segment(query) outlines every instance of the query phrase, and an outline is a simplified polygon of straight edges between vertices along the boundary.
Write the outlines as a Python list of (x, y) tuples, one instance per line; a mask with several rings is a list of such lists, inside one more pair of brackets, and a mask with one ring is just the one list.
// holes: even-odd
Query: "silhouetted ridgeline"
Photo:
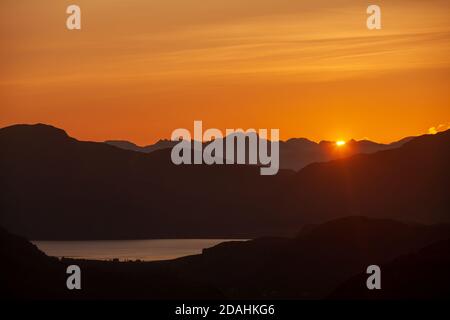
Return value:
[(450, 203), (448, 183), (450, 176), (450, 131), (418, 137), (395, 149), (307, 166), (298, 172), (282, 170), (275, 176), (261, 176), (256, 166), (208, 166), (204, 165), (178, 166), (172, 164), (169, 149), (154, 151), (148, 154), (121, 149), (104, 143), (84, 142), (71, 138), (62, 130), (44, 125), (17, 125), (0, 129), (0, 147), (2, 154), (0, 161), (0, 223), (13, 233), (27, 236), (31, 239), (124, 239), (151, 238), (250, 238), (273, 235), (293, 235), (301, 224), (322, 222), (329, 219), (351, 215), (362, 215), (431, 223), (449, 221)]
[[(295, 238), (264, 238), (243, 242), (226, 242), (204, 250), (202, 254), (167, 261), (151, 262), (110, 262), (57, 259), (47, 257), (22, 238), (9, 234), (0, 228), (0, 284), (0, 298), (117, 299), (216, 299), (220, 298), (239, 299), (318, 299), (330, 297), (370, 298), (376, 296), (397, 299), (411, 297), (431, 297), (448, 298), (449, 279), (448, 270), (450, 255), (447, 242), (437, 242), (450, 238), (450, 225), (429, 226), (403, 223), (397, 221), (359, 217), (349, 217), (307, 227)], [(357, 276), (372, 264), (382, 265), (382, 290), (378, 293), (367, 294), (366, 275)], [(80, 265), (82, 272), (82, 291), (68, 291), (65, 286), (65, 267), (71, 264)]]
[(160, 140), (154, 144), (152, 145), (142, 146), (138, 146), (135, 144), (131, 142), (123, 140), (106, 140), (105, 143), (122, 149), (134, 151), (138, 152), (149, 153), (158, 150), (171, 148), (178, 143), (173, 141), (167, 140)]
[[(321, 162), (325, 162), (357, 154), (368, 154), (384, 150), (394, 149), (413, 139), (413, 137), (408, 137), (389, 144), (383, 144), (377, 143), (367, 140), (351, 140), (346, 143), (345, 147), (338, 148), (334, 142), (328, 141), (323, 141), (317, 143), (304, 138), (294, 138), (284, 141), (279, 141), (280, 161), (280, 168), (293, 170), (297, 171), (312, 163)], [(167, 140), (160, 140), (156, 143), (152, 145), (142, 146), (138, 146), (132, 142), (120, 140), (109, 140), (104, 142), (106, 143), (126, 150), (148, 153), (158, 150), (171, 148), (179, 142)]]

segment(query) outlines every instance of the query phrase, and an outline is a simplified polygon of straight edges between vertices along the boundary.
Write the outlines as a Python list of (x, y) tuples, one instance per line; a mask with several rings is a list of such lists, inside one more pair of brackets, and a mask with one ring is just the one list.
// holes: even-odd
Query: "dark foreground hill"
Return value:
[[(348, 217), (304, 228), (296, 238), (264, 238), (243, 242), (226, 242), (204, 250), (202, 254), (167, 261), (151, 262), (108, 262), (65, 259), (61, 261), (45, 256), (25, 240), (0, 230), (1, 245), (0, 250), (0, 297), (4, 298), (121, 299), (215, 299), (219, 298), (240, 299), (319, 299), (327, 297), (341, 284), (366, 269), (368, 265), (377, 264), (382, 266), (382, 287), (390, 288), (398, 285), (397, 279), (408, 279), (412, 282), (418, 276), (414, 290), (426, 292), (434, 297), (445, 297), (446, 291), (439, 290), (450, 286), (449, 278), (446, 274), (450, 251), (429, 249), (433, 247), (432, 243), (450, 238), (450, 227), (446, 225), (429, 226), (403, 223), (389, 220)], [(65, 288), (65, 268), (73, 263), (81, 267), (82, 273), (82, 291), (70, 291)], [(366, 298), (365, 283), (359, 279), (351, 284), (352, 297)], [(390, 291), (388, 298), (401, 299), (409, 296), (404, 290)], [(414, 251), (415, 259), (404, 260), (401, 256)], [(392, 263), (395, 267), (395, 273), (390, 272)], [(431, 264), (423, 269), (427, 261)], [(415, 261), (423, 261), (415, 266)], [(428, 249), (418, 250), (430, 245)]]
[(432, 244), (415, 252), (401, 256), (393, 261), (382, 266), (382, 290), (365, 290), (364, 285), (367, 278), (366, 274), (356, 275), (338, 287), (329, 297), (329, 299), (369, 299), (373, 300), (378, 299), (395, 299), (399, 297), (403, 299), (450, 299), (450, 239), (446, 239)]
[[(227, 242), (205, 250), (202, 255), (180, 259), (171, 265), (180, 277), (200, 280), (219, 288), (225, 295), (235, 298), (277, 298), (316, 299), (325, 297), (342, 282), (373, 264), (382, 265), (401, 255), (414, 251), (441, 239), (449, 238), (450, 230), (448, 225), (429, 226), (405, 224), (397, 221), (359, 217), (348, 217), (305, 228), (295, 239), (277, 238), (263, 238), (242, 243), (238, 242)], [(438, 279), (432, 272), (426, 276), (431, 281), (431, 288)]]
[(169, 149), (159, 150), (148, 154), (120, 149), (103, 143), (83, 142), (70, 137), (62, 130), (44, 125), (17, 125), (0, 129), (0, 223), (13, 233), (26, 236), (31, 239), (126, 239), (149, 238), (249, 238), (278, 235), (291, 235), (302, 224), (319, 222), (350, 215), (360, 215), (432, 223), (450, 221), (450, 197), (448, 185), (450, 178), (450, 131), (418, 137), (395, 149), (307, 166), (298, 173), (282, 170), (276, 176), (261, 176), (257, 166), (240, 166), (172, 165)]

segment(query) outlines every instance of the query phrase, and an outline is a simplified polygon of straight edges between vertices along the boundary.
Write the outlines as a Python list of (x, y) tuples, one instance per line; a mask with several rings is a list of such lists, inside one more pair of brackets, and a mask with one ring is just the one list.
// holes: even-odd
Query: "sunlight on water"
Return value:
[(159, 240), (130, 240), (92, 241), (32, 241), (35, 245), (49, 256), (86, 259), (99, 260), (111, 260), (116, 258), (122, 261), (129, 260), (136, 260), (149, 261), (173, 259), (179, 257), (201, 253), (202, 249), (211, 247), (222, 242), (231, 241), (246, 241), (240, 239), (236, 240), (228, 239), (161, 239)]

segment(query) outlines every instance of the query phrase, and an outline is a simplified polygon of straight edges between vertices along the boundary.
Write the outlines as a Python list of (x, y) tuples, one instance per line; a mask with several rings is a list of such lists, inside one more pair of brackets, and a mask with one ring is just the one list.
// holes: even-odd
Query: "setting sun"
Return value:
[(339, 147), (343, 146), (347, 143), (343, 140), (338, 140), (337, 142), (336, 140), (336, 145)]

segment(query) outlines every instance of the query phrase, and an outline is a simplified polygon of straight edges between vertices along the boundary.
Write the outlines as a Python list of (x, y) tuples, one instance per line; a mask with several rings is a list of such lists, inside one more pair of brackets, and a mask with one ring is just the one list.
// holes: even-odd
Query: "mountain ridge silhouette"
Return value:
[[(399, 147), (415, 137), (407, 137), (400, 140), (386, 144), (379, 143), (368, 140), (348, 140), (345, 147), (337, 148), (336, 142), (323, 140), (317, 143), (306, 138), (291, 138), (285, 141), (279, 141), (280, 155), (280, 168), (298, 171), (309, 164), (317, 162), (325, 162), (361, 153), (368, 154)], [(166, 149), (171, 148), (179, 142), (163, 139), (154, 144), (143, 146), (139, 146), (127, 140), (108, 140), (104, 142), (122, 149), (146, 153), (150, 153), (156, 150)], [(206, 145), (210, 142), (205, 142), (204, 145)], [(246, 150), (249, 150), (247, 145)]]
[(62, 130), (43, 125), (33, 126), (20, 125), (0, 129), (0, 147), (3, 153), (0, 159), (0, 183), (2, 212), (0, 216), (0, 223), (13, 232), (33, 239), (50, 240), (172, 238), (251, 238), (262, 236), (293, 235), (301, 225), (320, 222), (348, 215), (359, 215), (431, 223), (449, 221), (450, 208), (447, 182), (450, 175), (448, 165), (450, 158), (450, 131), (415, 138), (398, 148), (370, 154), (362, 154), (328, 162), (311, 164), (297, 172), (282, 170), (275, 176), (260, 176), (258, 167), (241, 165), (225, 166), (176, 166), (170, 162), (170, 150), (158, 150), (148, 154), (124, 150), (103, 143), (79, 141), (70, 137)]

